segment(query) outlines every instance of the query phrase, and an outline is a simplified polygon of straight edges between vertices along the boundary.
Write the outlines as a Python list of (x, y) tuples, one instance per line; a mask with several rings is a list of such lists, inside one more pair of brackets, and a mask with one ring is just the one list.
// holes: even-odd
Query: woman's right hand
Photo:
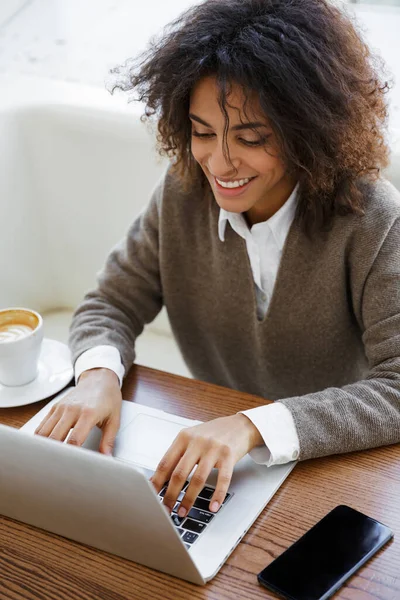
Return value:
[(85, 441), (91, 429), (96, 425), (103, 431), (99, 449), (104, 454), (111, 455), (116, 435), (119, 428), (122, 402), (122, 395), (117, 375), (112, 370), (100, 368), (83, 372), (79, 379), (77, 386), (68, 394), (52, 407), (35, 431), (36, 434), (56, 440), (64, 441), (72, 428), (72, 431), (67, 443), (81, 446)]

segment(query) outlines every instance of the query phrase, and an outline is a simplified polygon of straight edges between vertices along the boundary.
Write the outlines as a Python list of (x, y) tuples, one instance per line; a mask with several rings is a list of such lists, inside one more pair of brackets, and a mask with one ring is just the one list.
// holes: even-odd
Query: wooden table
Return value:
[[(178, 600), (199, 599), (218, 600), (263, 599), (276, 597), (257, 584), (256, 574), (337, 504), (347, 504), (387, 524), (394, 532), (395, 538), (348, 582), (334, 597), (349, 600), (400, 600), (400, 445), (368, 451), (308, 461), (298, 464), (216, 577), (206, 587), (199, 587), (147, 568), (6, 518), (0, 518), (0, 598), (18, 600), (86, 600), (159, 599)], [(123, 397), (187, 417), (206, 420), (263, 404), (261, 398), (134, 365), (127, 378), (123, 390)], [(0, 422), (16, 427), (21, 426), (43, 406), (44, 402), (20, 408), (0, 410)]]

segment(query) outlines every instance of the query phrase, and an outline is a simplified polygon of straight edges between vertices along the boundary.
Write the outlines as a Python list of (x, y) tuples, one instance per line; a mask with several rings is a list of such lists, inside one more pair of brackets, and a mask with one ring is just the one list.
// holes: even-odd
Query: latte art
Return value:
[(12, 323), (10, 324), (0, 325), (0, 343), (5, 342), (14, 341), (22, 338), (31, 333), (34, 330), (28, 326), (23, 324), (18, 324)]

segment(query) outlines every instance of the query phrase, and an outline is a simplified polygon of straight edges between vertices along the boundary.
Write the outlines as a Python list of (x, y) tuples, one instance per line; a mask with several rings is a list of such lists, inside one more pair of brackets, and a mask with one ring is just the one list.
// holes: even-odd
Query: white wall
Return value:
[[(191, 0), (122, 0), (28, 0), (21, 11), (16, 10), (15, 17), (0, 25), (0, 73), (24, 74), (75, 82), (103, 87), (110, 68), (137, 54), (145, 48), (151, 36), (161, 31), (164, 26), (186, 9), (196, 3)], [(349, 4), (349, 8), (356, 16), (368, 42), (382, 54), (396, 82), (400, 80), (400, 35), (400, 8), (395, 8), (376, 0), (377, 5)], [(400, 86), (396, 85), (390, 96), (392, 101), (391, 122), (400, 130)], [(0, 16), (2, 7), (14, 3), (17, 7), (23, 0), (0, 0)]]

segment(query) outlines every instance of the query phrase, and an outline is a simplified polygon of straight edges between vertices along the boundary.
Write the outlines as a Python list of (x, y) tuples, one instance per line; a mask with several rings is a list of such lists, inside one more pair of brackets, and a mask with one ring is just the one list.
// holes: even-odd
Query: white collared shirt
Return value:
[(221, 208), (218, 227), (220, 241), (225, 241), (225, 231), (228, 222), (237, 234), (245, 240), (254, 279), (258, 310), (257, 314), (259, 321), (263, 319), (267, 311), (272, 295), (283, 249), (289, 229), (293, 221), (296, 209), (297, 185), (289, 198), (281, 208), (268, 220), (254, 225), (249, 229), (242, 213), (231, 213)]
[[(233, 230), (245, 240), (254, 282), (257, 301), (257, 317), (260, 321), (265, 317), (271, 300), (284, 245), (295, 214), (298, 184), (284, 205), (267, 221), (256, 224), (249, 228), (242, 214), (228, 212), (221, 208), (219, 216), (218, 231), (220, 240), (224, 243), (226, 227), (229, 222)], [(258, 429), (266, 445), (254, 448), (249, 454), (255, 462), (269, 466), (286, 463), (299, 457), (299, 441), (294, 421), (289, 409), (279, 403), (275, 403), (240, 412), (249, 418)], [(125, 371), (118, 351), (114, 346), (105, 345), (95, 347), (83, 353), (75, 362), (75, 375), (76, 383), (83, 371), (93, 368), (108, 368), (115, 372), (119, 378), (121, 387)]]

